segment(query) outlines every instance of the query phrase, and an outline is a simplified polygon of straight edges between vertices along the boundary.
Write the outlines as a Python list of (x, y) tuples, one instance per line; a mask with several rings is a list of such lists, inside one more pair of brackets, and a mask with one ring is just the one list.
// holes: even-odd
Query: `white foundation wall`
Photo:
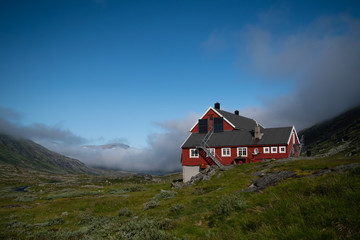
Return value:
[(196, 175), (200, 172), (200, 166), (183, 166), (183, 181), (184, 183), (190, 181), (191, 177), (195, 176)]

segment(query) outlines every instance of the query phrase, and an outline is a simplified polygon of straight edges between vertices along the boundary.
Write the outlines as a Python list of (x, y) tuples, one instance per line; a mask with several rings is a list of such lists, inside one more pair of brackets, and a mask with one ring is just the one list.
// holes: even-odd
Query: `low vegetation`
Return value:
[[(239, 165), (232, 169), (216, 175), (210, 180), (197, 183), (190, 187), (185, 187), (180, 190), (171, 189), (171, 182), (180, 178), (180, 173), (161, 177), (156, 180), (143, 181), (135, 176), (126, 178), (85, 175), (53, 175), (41, 173), (37, 175), (24, 169), (5, 166), (6, 174), (0, 171), (3, 176), (0, 185), (0, 239), (360, 239), (360, 167), (344, 173), (331, 173), (312, 178), (312, 173), (327, 168), (331, 168), (341, 165), (360, 162), (356, 157), (343, 158), (339, 155), (327, 158), (309, 159), (284, 162), (274, 162)], [(289, 178), (263, 190), (258, 193), (241, 191), (250, 185), (255, 173), (265, 169), (269, 172), (283, 170), (296, 172), (297, 177)]]

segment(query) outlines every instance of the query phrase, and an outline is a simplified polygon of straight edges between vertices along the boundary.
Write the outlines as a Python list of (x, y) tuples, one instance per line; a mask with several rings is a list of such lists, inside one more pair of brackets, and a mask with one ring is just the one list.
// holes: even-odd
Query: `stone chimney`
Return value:
[(221, 103), (217, 102), (214, 104), (214, 108), (218, 110), (220, 110), (220, 104)]
[(239, 111), (237, 110), (235, 110), (234, 113), (235, 115), (239, 115)]
[(261, 129), (258, 123), (257, 122), (255, 127), (254, 131), (255, 129), (254, 133), (254, 137), (255, 139), (259, 139), (259, 140), (261, 139), (263, 134), (261, 133)]

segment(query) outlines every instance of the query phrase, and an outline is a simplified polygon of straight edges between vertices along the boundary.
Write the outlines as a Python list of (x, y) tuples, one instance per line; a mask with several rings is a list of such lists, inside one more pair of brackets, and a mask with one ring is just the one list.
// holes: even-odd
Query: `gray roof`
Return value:
[[(263, 135), (261, 139), (254, 139), (254, 128), (256, 124), (256, 121), (252, 119), (237, 115), (221, 110), (216, 109), (221, 115), (233, 124), (237, 128), (234, 130), (214, 133), (208, 141), (207, 144), (211, 147), (240, 146), (263, 145), (286, 145), (289, 139), (293, 127), (269, 128), (265, 128), (261, 127), (261, 131)], [(185, 142), (182, 147), (185, 148), (189, 148), (198, 146), (201, 144), (201, 140), (205, 137), (206, 133), (191, 133), (187, 140)]]
[(240, 129), (253, 130), (257, 122), (253, 119), (247, 118), (243, 116), (237, 115), (223, 110), (215, 109), (218, 112), (225, 118), (233, 124), (236, 128), (236, 129)]

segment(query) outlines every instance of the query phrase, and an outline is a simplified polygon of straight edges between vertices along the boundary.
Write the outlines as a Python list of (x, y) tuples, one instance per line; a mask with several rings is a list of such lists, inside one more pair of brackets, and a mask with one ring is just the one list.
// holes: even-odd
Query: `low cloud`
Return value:
[(181, 151), (180, 146), (188, 136), (190, 127), (194, 124), (199, 116), (194, 113), (189, 114), (186, 118), (157, 123), (164, 131), (160, 134), (153, 133), (148, 135), (148, 147), (144, 148), (135, 148), (127, 145), (124, 138), (112, 139), (121, 144), (113, 144), (118, 147), (113, 148), (91, 147), (84, 145), (89, 141), (59, 126), (49, 126), (39, 123), (28, 125), (20, 124), (23, 116), (17, 112), (9, 108), (0, 107), (0, 133), (9, 135), (20, 138), (30, 139), (51, 150), (72, 158), (78, 159), (90, 166), (112, 169), (149, 173), (167, 173), (181, 170)]
[(90, 166), (100, 167), (104, 168), (149, 173), (167, 173), (181, 170), (181, 150), (180, 146), (185, 140), (189, 134), (189, 130), (199, 116), (193, 113), (182, 119), (168, 121), (157, 123), (164, 131), (164, 133), (158, 134), (150, 134), (148, 137), (148, 148), (135, 148), (131, 147), (123, 148), (120, 147), (112, 149), (93, 148), (89, 148), (82, 146), (74, 146), (55, 144), (47, 142), (40, 143), (52, 150), (80, 160)]
[(199, 116), (193, 113), (182, 119), (161, 122), (156, 124), (164, 130), (161, 134), (154, 133), (148, 135), (148, 147), (144, 148), (136, 148), (126, 145), (125, 139), (121, 137), (113, 140), (119, 143), (116, 148), (89, 147), (84, 144), (88, 142), (86, 139), (76, 135), (70, 131), (63, 129), (59, 126), (49, 126), (40, 123), (36, 123), (29, 125), (23, 125), (20, 123), (23, 117), (21, 114), (9, 108), (0, 107), (0, 133), (22, 138), (30, 139), (51, 150), (72, 158), (78, 159), (90, 166), (112, 169), (149, 173), (167, 173), (181, 170), (181, 145), (188, 136), (189, 130)]

